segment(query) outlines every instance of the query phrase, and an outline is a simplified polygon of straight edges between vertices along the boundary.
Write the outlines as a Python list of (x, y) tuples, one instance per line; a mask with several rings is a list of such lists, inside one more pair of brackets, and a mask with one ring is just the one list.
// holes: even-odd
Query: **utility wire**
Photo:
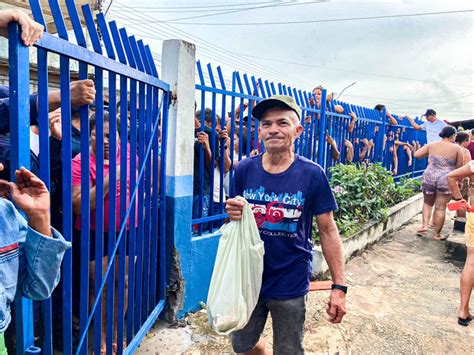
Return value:
[[(386, 15), (361, 17), (343, 18), (329, 19), (313, 20), (291, 21), (269, 22), (230, 22), (215, 23), (193, 22), (173, 22), (174, 24), (185, 25), (192, 25), (215, 26), (247, 26), (270, 25), (281, 25), (298, 24), (321, 23), (339, 22), (354, 21), (367, 20), (382, 19), (395, 18), (410, 17), (427, 16), (449, 14), (465, 13), (469, 13), (474, 12), (474, 9), (467, 9), (465, 10), (460, 10), (436, 12), (415, 13), (407, 14)], [(162, 20), (162, 21), (156, 19), (155, 23), (166, 23), (167, 21)]]
[[(447, 86), (451, 86), (472, 88), (472, 86), (460, 84), (448, 83), (440, 82), (440, 81), (420, 79), (404, 77), (396, 76), (381, 74), (377, 74), (365, 72), (335, 68), (321, 66), (313, 64), (308, 64), (304, 63), (285, 60), (281, 60), (272, 58), (257, 56), (249, 54), (244, 54), (240, 53), (232, 52), (225, 50), (236, 56), (240, 56), (247, 57), (269, 61), (281, 63), (285, 64), (289, 64), (319, 69), (332, 71), (336, 71), (354, 74), (372, 76), (377, 77), (381, 77), (400, 80), (414, 81), (438, 84), (442, 84)], [(154, 21), (147, 21), (148, 24)], [(121, 18), (125, 19), (124, 17)]]
[[(280, 63), (289, 64), (307, 67), (320, 69), (327, 70), (344, 72), (349, 73), (363, 75), (389, 78), (394, 79), (414, 81), (441, 84), (448, 86), (467, 87), (472, 89), (472, 86), (451, 83), (446, 83), (438, 81), (419, 79), (403, 77), (380, 74), (371, 73), (335, 68), (327, 67), (316, 65), (277, 59), (265, 57), (257, 56), (249, 54), (237, 54), (242, 55), (247, 57)], [(235, 55), (238, 53), (231, 52)]]
[(227, 14), (247, 11), (272, 8), (292, 6), (296, 6), (320, 3), (320, 1), (311, 1), (300, 3), (295, 3), (291, 1), (283, 2), (280, 3), (253, 7), (246, 7), (248, 8), (230, 10), (203, 15), (185, 17), (166, 20), (154, 20), (149, 22), (154, 23), (181, 23), (176, 21), (178, 21), (208, 17), (212, 17)]
[[(437, 99), (442, 99), (446, 98), (446, 95), (430, 97), (420, 98), (416, 100), (413, 100), (413, 98), (409, 99), (382, 98), (378, 97), (371, 97), (354, 95), (350, 94), (346, 94), (345, 96), (356, 98), (365, 99), (376, 99), (380, 101), (388, 101), (419, 102), (423, 102), (430, 103), (434, 101), (431, 100)], [(468, 92), (461, 94), (464, 95), (474, 95), (474, 94)]]
[[(263, 2), (254, 2), (246, 3), (230, 4), (210, 5), (204, 6), (206, 5), (198, 6), (184, 6), (178, 7), (168, 6), (170, 7), (164, 6), (137, 6), (133, 9), (142, 9), (147, 11), (170, 10), (180, 10), (193, 11), (197, 9), (205, 9), (209, 8), (213, 9), (217, 8), (221, 9), (222, 8), (229, 8), (247, 6), (253, 6), (263, 4), (270, 4), (281, 3), (284, 1), (277, 1), (279, 2), (271, 1), (267, 1)], [(115, 1), (118, 3), (123, 4), (121, 1)]]
[[(157, 39), (157, 34), (162, 33), (169, 33), (170, 30), (173, 35), (183, 36), (189, 38), (197, 44), (200, 51), (214, 53), (209, 56), (211, 58), (217, 56), (220, 58), (226, 58), (222, 64), (226, 64), (230, 61), (234, 63), (236, 62), (243, 63), (248, 68), (252, 68), (250, 71), (264, 72), (263, 77), (267, 76), (276, 76), (280, 78), (291, 77), (286, 74), (265, 66), (257, 64), (253, 61), (241, 57), (240, 55), (236, 56), (232, 54), (226, 49), (216, 45), (196, 36), (175, 28), (168, 24), (164, 24), (158, 29), (148, 24), (149, 16), (138, 14), (134, 14), (146, 21), (147, 24), (141, 24), (140, 27), (141, 37), (148, 37), (143, 34), (143, 28), (149, 29), (149, 31), (145, 33), (151, 34), (149, 38)], [(128, 8), (130, 13), (134, 9), (125, 5), (121, 5), (122, 8)], [(124, 19), (124, 23), (130, 19), (128, 17)], [(301, 86), (312, 85), (312, 83), (308, 83)], [(299, 82), (304, 82), (304, 80), (296, 79)], [(293, 77), (290, 81), (296, 80)], [(269, 75), (268, 73), (274, 73)]]

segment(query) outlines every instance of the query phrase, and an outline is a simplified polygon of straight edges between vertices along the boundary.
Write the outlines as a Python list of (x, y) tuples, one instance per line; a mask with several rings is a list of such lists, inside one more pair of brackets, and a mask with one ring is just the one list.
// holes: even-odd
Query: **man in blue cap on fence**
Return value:
[[(260, 339), (269, 312), (271, 313), (274, 333), (273, 350), (276, 354), (304, 354), (303, 340), (305, 315), (305, 304), (309, 287), (312, 256), (312, 219), (316, 216), (321, 242), (322, 249), (330, 271), (333, 283), (327, 310), (330, 322), (339, 324), (346, 313), (345, 304), (347, 288), (345, 284), (343, 250), (338, 230), (333, 218), (333, 211), (338, 208), (325, 173), (321, 166), (294, 153), (294, 141), (302, 134), (301, 110), (292, 97), (277, 95), (262, 101), (253, 108), (253, 116), (259, 119), (258, 138), (264, 142), (265, 153), (242, 160), (236, 168), (232, 196), (242, 195), (252, 208), (265, 248), (263, 277), (259, 300), (246, 326), (241, 330), (231, 333), (231, 339), (234, 351), (240, 353), (265, 354), (265, 343)], [(233, 198), (226, 201), (226, 210), (231, 220), (241, 220), (243, 202)]]

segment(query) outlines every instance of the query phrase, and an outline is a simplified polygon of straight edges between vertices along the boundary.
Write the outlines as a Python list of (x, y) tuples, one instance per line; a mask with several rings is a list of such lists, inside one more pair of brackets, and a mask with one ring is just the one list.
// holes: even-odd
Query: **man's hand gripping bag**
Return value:
[(228, 223), (221, 227), (222, 234), (219, 243), (207, 301), (207, 310), (209, 323), (217, 333), (226, 335), (232, 332), (243, 328), (247, 323), (258, 301), (262, 282), (264, 247), (263, 242), (260, 238), (258, 229), (251, 209), (246, 200), (243, 208), (241, 220)]

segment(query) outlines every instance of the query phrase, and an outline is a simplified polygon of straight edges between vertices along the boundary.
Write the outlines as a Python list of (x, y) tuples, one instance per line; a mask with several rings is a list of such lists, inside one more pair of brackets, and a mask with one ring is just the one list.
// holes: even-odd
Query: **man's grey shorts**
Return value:
[(230, 334), (233, 350), (238, 353), (245, 353), (251, 351), (257, 343), (264, 329), (269, 311), (271, 313), (273, 329), (273, 350), (274, 354), (304, 354), (303, 342), (305, 315), (305, 307), (306, 295), (301, 297), (285, 300), (267, 299), (258, 301), (257, 305), (251, 316), (250, 320), (244, 328)]

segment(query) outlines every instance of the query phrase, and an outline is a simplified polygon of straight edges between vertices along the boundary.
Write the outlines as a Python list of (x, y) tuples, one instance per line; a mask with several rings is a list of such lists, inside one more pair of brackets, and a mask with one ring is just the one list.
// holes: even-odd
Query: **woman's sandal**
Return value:
[(422, 237), (426, 237), (428, 234), (428, 230), (422, 229), (418, 229), (420, 230), (416, 231), (416, 235)]
[(472, 317), (470, 316), (466, 317), (468, 318), (464, 318), (458, 317), (458, 324), (462, 326), (468, 326), (472, 320)]

